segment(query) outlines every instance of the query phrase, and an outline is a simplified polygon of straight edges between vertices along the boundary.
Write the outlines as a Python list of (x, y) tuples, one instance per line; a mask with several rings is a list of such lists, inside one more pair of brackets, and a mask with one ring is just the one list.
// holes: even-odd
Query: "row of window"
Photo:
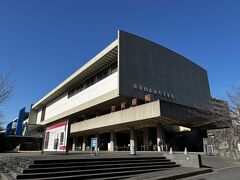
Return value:
[(87, 88), (100, 81), (110, 75), (116, 72), (117, 70), (117, 62), (114, 62), (114, 63), (107, 67), (102, 70), (93, 76), (87, 79), (81, 83), (79, 84), (69, 91), (68, 92), (68, 98), (72, 97), (73, 96)]
[[(87, 79), (80, 84), (76, 86), (68, 92), (68, 98), (69, 98), (80, 92), (85, 89), (98, 82), (110, 75), (116, 72), (117, 70), (117, 62), (114, 62), (114, 63), (110, 65), (103, 69), (99, 72), (93, 76)], [(43, 107), (40, 119), (41, 122), (45, 120), (45, 115), (46, 107)]]

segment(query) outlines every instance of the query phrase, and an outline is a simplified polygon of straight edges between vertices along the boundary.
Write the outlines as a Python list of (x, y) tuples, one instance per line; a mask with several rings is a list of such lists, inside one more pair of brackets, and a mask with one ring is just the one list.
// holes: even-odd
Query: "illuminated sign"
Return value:
[(98, 145), (96, 144), (98, 144), (97, 141), (99, 139), (95, 138), (91, 138), (91, 147), (93, 148), (97, 148)]

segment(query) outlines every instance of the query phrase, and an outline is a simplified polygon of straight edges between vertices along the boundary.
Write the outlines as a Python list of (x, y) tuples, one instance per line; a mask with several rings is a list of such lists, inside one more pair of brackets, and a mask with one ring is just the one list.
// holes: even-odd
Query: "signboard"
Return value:
[(91, 138), (91, 147), (93, 148), (97, 148), (97, 138)]
[(44, 143), (44, 151), (51, 151), (64, 152), (66, 151), (68, 128), (68, 120), (67, 120), (60, 123), (47, 127), (46, 129)]
[(206, 151), (207, 155), (213, 155), (213, 145), (206, 145)]
[(91, 154), (96, 155), (97, 155), (98, 147), (98, 138), (91, 138)]

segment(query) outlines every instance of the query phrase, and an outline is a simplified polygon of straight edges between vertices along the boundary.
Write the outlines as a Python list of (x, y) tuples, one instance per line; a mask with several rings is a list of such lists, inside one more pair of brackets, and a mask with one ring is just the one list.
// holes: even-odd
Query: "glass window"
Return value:
[(41, 122), (44, 121), (45, 118), (46, 106), (42, 108), (41, 118)]
[(114, 63), (109, 66), (105, 68), (101, 71), (96, 74), (96, 75), (89, 78), (83, 82), (79, 85), (72, 89), (73, 90), (68, 91), (68, 98), (69, 98), (73, 96), (79, 92), (98, 82), (110, 75), (116, 72), (117, 70), (117, 62)]
[(116, 72), (117, 70), (117, 62), (113, 64), (111, 68), (111, 72), (112, 74)]
[(108, 75), (108, 69), (104, 69), (102, 73), (102, 79), (106, 78)]

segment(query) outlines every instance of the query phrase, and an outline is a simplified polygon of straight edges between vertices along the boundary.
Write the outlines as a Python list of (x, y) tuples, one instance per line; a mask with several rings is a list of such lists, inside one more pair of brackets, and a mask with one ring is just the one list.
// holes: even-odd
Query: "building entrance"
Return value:
[[(194, 130), (189, 131), (178, 132), (170, 131), (166, 131), (166, 140), (168, 148), (173, 147), (173, 150), (176, 151), (184, 151), (185, 147), (189, 150), (187, 151), (195, 152), (199, 152), (203, 151), (203, 144), (202, 140), (205, 136), (206, 138), (206, 131)], [(199, 143), (196, 143), (197, 142)]]
[(108, 133), (103, 133), (100, 135), (99, 144), (99, 149), (103, 151), (107, 151), (108, 149), (108, 144), (110, 141), (110, 133), (106, 132)]
[(117, 132), (116, 135), (116, 146), (115, 150), (120, 151), (128, 151), (130, 146), (130, 136), (129, 132)]
[(143, 139), (144, 139), (143, 132), (138, 130), (136, 133), (137, 138), (135, 139), (137, 139), (136, 146), (136, 150), (141, 151), (145, 151), (145, 147)]

